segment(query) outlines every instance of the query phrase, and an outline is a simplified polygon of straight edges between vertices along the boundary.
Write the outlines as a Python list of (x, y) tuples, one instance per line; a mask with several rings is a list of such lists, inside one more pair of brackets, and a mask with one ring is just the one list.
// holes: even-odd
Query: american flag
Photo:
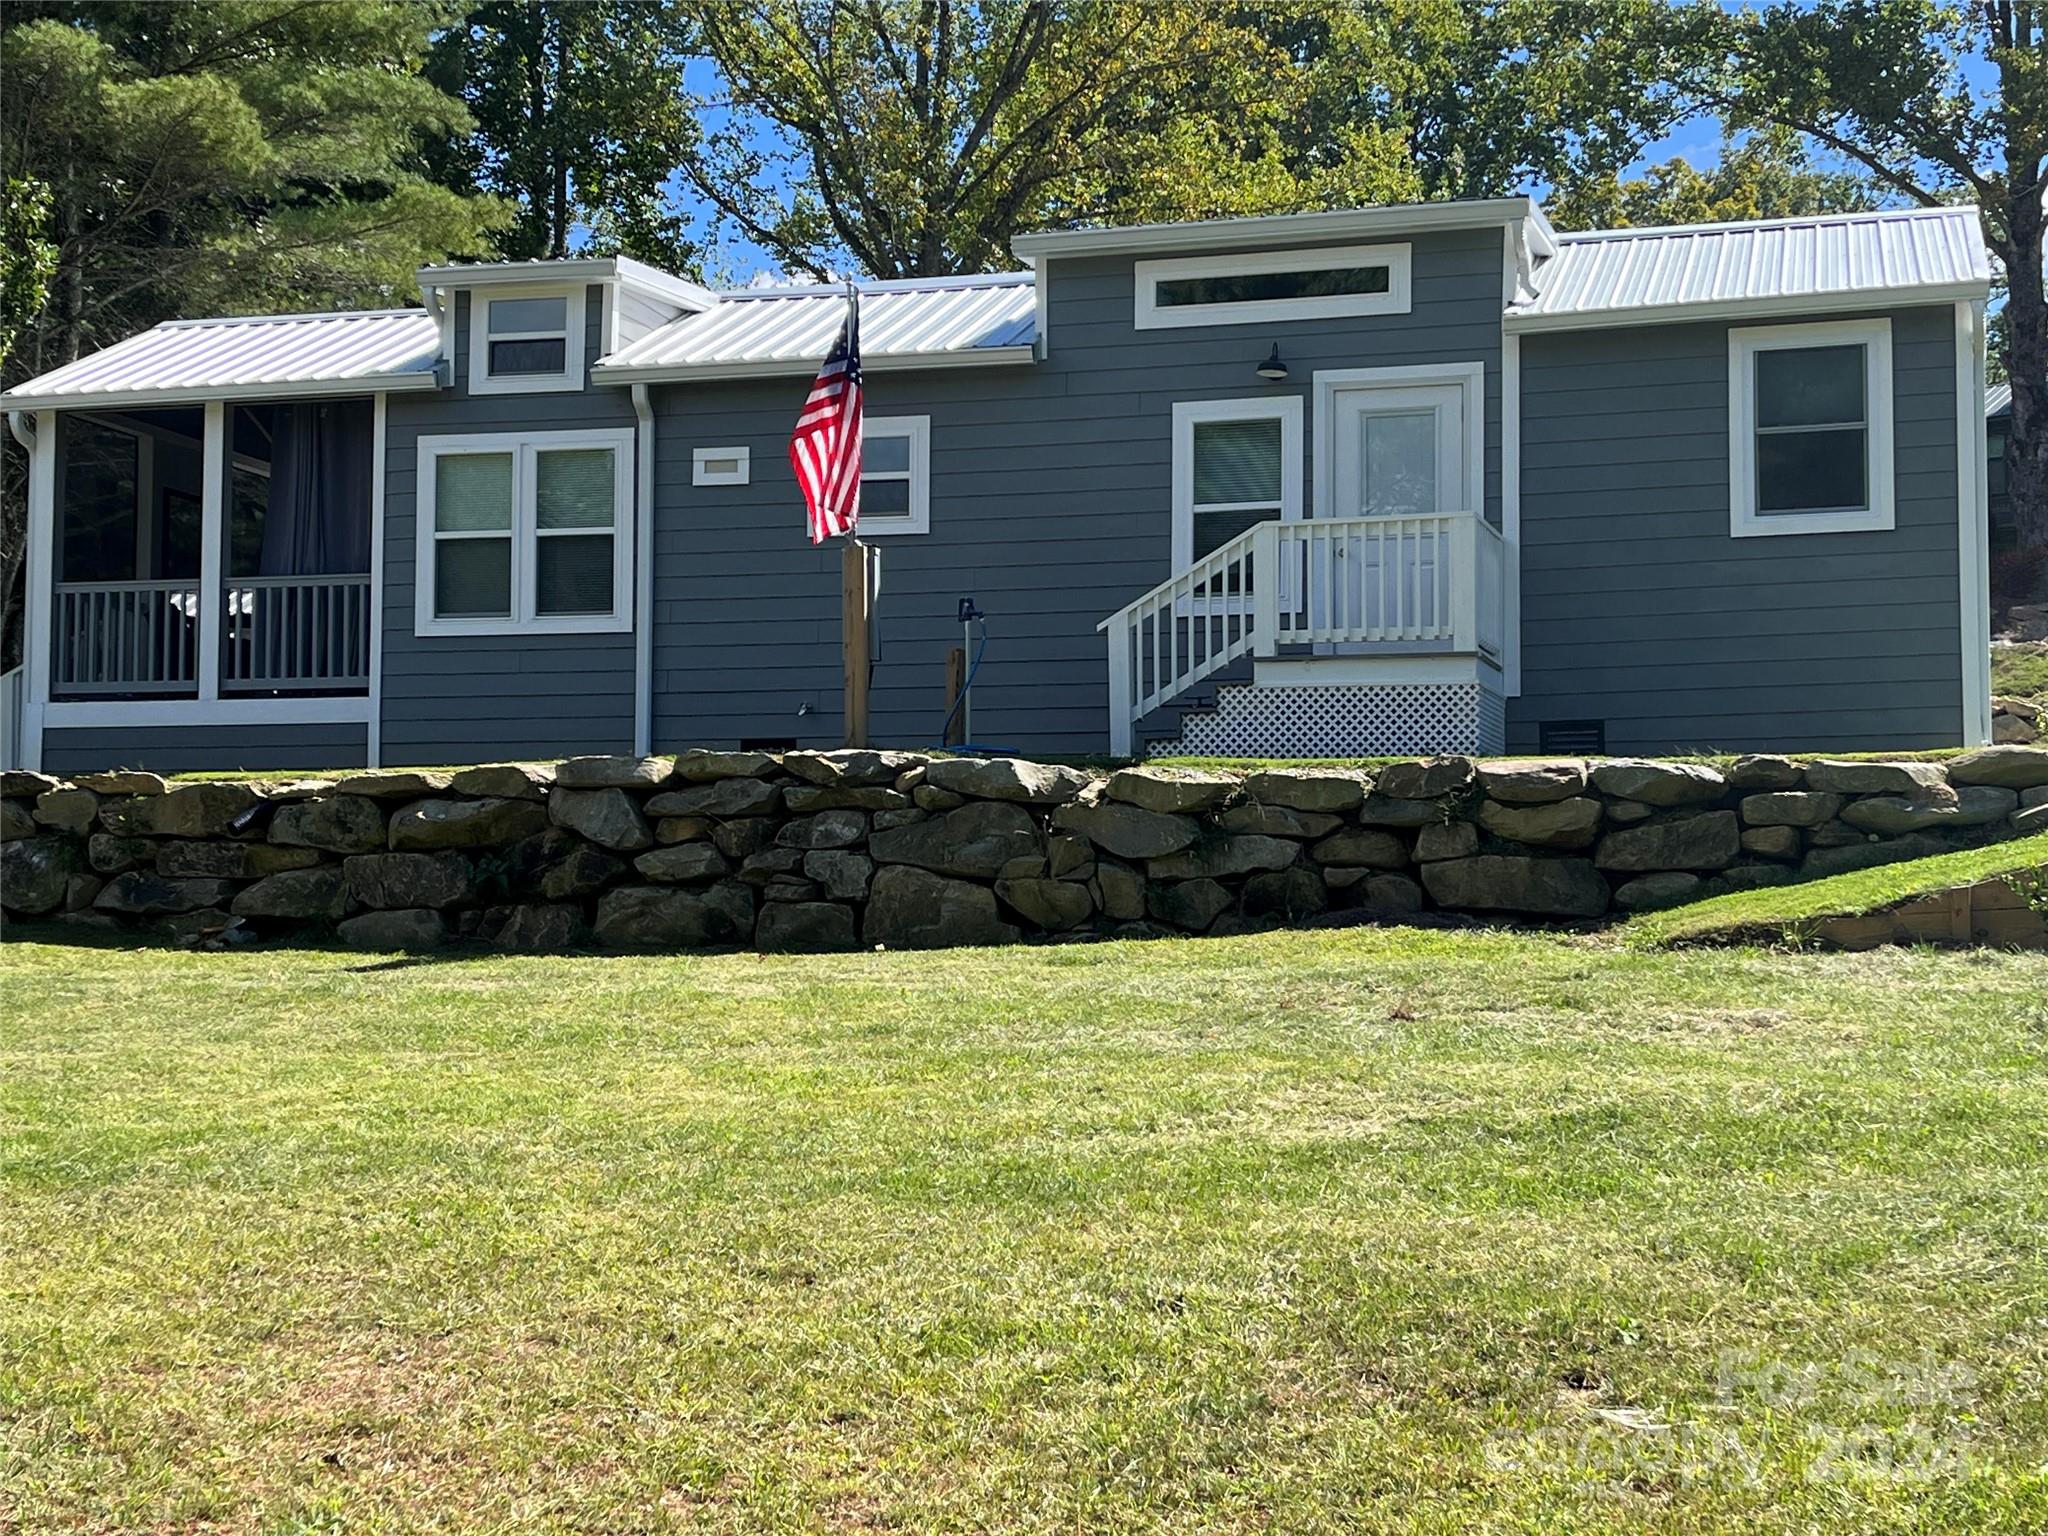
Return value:
[(811, 542), (816, 545), (836, 535), (853, 533), (859, 513), (862, 446), (862, 379), (859, 355), (857, 295), (849, 288), (849, 312), (835, 344), (822, 365), (794, 429), (790, 445), (790, 460), (807, 504)]

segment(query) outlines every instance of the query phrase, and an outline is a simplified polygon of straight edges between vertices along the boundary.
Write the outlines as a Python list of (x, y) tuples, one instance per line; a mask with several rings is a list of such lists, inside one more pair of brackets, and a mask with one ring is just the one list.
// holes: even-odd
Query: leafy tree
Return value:
[[(1999, 342), (2015, 396), (2006, 461), (2013, 504), (2023, 543), (2048, 547), (2048, 291), (2044, 291), (2044, 170), (2048, 170), (2048, 10), (2021, 0), (1819, 0), (1812, 5), (1785, 3), (1720, 21), (1724, 78), (1704, 99), (1738, 128), (1775, 126), (1796, 130), (1867, 171), (1873, 182), (1910, 201), (1931, 206), (1967, 199), (1978, 204), (2008, 292)], [(1968, 76), (1972, 60), (1985, 66), (1996, 84), (1979, 89)]]
[(1259, 6), (1096, 0), (695, 0), (704, 46), (721, 71), (733, 116), (686, 163), (686, 175), (724, 221), (792, 267), (824, 268), (841, 252), (878, 276), (936, 275), (1007, 264), (1009, 239), (1021, 229), (1071, 223), (1212, 217), (1511, 192), (1535, 179), (1559, 184), (1617, 171), (1685, 108), (1662, 63), (1674, 24), (1655, 0), (1615, 0), (1595, 11), (1565, 0), (1290, 0)]
[(1505, 196), (1537, 182), (1559, 189), (1617, 174), (1691, 108), (1673, 60), (1696, 60), (1706, 20), (1690, 12), (1671, 13), (1659, 0), (1607, 0), (1595, 7), (1578, 0), (1325, 0), (1257, 11), (1257, 26), (1285, 47), (1305, 77), (1302, 154), (1333, 159), (1343, 156), (1345, 135), (1366, 124), (1404, 144), (1422, 198)]
[(414, 5), (365, 0), (226, 0), (191, 4), (9, 5), (0, 39), (0, 168), (10, 189), (28, 179), (49, 188), (48, 236), (57, 250), (48, 296), (7, 361), (7, 378), (17, 380), (169, 316), (382, 302), (408, 293), (421, 261), (482, 251), (497, 207), (426, 182), (415, 163), (418, 140), (465, 126), (462, 108), (418, 76), (434, 12)]
[[(1009, 265), (1008, 240), (1022, 228), (1096, 218), (1176, 217), (1300, 205), (1303, 196), (1271, 130), (1292, 86), (1286, 55), (1214, 4), (1147, 4), (1137, 0), (989, 0), (701, 0), (694, 8), (706, 52), (716, 62), (728, 95), (705, 106), (729, 115), (684, 167), (723, 225), (735, 228), (790, 268), (824, 270), (842, 254), (882, 277), (945, 275)], [(1356, 157), (1370, 169), (1347, 168), (1353, 195), (1374, 195), (1391, 169), (1400, 188), (1398, 157), (1377, 146)]]
[(1593, 178), (1565, 190), (1546, 204), (1547, 213), (1561, 229), (1636, 227), (1792, 217), (1823, 212), (1860, 211), (1880, 206), (1884, 194), (1864, 175), (1817, 166), (1796, 134), (1781, 130), (1756, 132), (1743, 138), (1724, 136), (1718, 161), (1707, 171), (1698, 170), (1682, 157), (1648, 167), (1640, 176), (1625, 180), (1612, 175)]
[(518, 214), (496, 243), (500, 254), (514, 259), (567, 257), (580, 232), (591, 251), (619, 251), (680, 272), (694, 269), (700, 250), (663, 188), (696, 141), (696, 128), (684, 82), (693, 28), (677, 6), (637, 0), (495, 0), (474, 7), (435, 39), (427, 77), (467, 103), (475, 131), (429, 148), (435, 178), (454, 187), (482, 186), (513, 200)]
[(49, 237), (50, 191), (46, 184), (32, 178), (12, 178), (0, 192), (0, 364), (4, 364), (16, 339), (27, 329), (46, 299), (49, 281), (57, 268), (58, 250)]

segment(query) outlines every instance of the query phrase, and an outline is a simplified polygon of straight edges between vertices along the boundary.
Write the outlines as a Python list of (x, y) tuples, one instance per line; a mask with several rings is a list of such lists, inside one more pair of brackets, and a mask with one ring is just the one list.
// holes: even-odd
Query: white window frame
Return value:
[[(585, 324), (585, 285), (480, 286), (470, 290), (468, 392), (473, 395), (578, 391), (583, 388)], [(489, 345), (492, 340), (545, 340), (559, 337), (564, 340), (564, 368), (560, 373), (493, 376), (489, 369)], [(510, 332), (493, 337), (488, 328), (489, 306), (493, 301), (562, 298), (565, 304), (565, 330)]]
[(858, 534), (892, 536), (929, 533), (930, 523), (930, 415), (863, 418), (863, 445), (877, 436), (902, 436), (910, 439), (907, 471), (879, 473), (863, 470), (863, 485), (875, 480), (907, 480), (910, 488), (907, 514), (878, 516), (863, 510), (857, 523)]
[[(1194, 492), (1194, 429), (1197, 424), (1277, 419), (1281, 426), (1280, 520), (1300, 521), (1304, 508), (1303, 399), (1291, 394), (1176, 402), (1172, 406), (1172, 466), (1171, 563), (1173, 572), (1186, 571), (1194, 562), (1193, 544)], [(1241, 610), (1242, 598), (1194, 598), (1182, 612), (1227, 612)], [(1249, 510), (1268, 506), (1266, 502), (1216, 504), (1202, 509), (1209, 511)]]
[[(748, 485), (750, 481), (750, 449), (746, 446), (693, 448), (692, 453), (692, 484), (698, 486)], [(711, 464), (726, 460), (734, 461), (735, 467), (729, 470), (712, 469)]]
[[(1412, 248), (1406, 243), (1328, 247), (1136, 261), (1134, 326), (1139, 330), (1267, 323), (1286, 320), (1404, 314), (1411, 309)], [(1329, 296), (1162, 307), (1157, 304), (1157, 285), (1164, 281), (1220, 276), (1236, 276), (1385, 264), (1389, 270), (1389, 287), (1386, 293)]]
[[(632, 631), (635, 515), (633, 433), (631, 428), (535, 433), (423, 435), (417, 443), (415, 554), (415, 635), (420, 636), (616, 633)], [(541, 531), (535, 525), (535, 458), (540, 452), (600, 448), (613, 451), (615, 471), (613, 518), (613, 610), (607, 614), (543, 615), (536, 613), (538, 539), (569, 531)], [(512, 616), (442, 617), (435, 612), (435, 555), (440, 536), (435, 531), (436, 460), (444, 456), (504, 453), (513, 455), (513, 505), (510, 529)], [(581, 529), (575, 533), (594, 535), (597, 529)]]
[[(1730, 535), (1736, 538), (1839, 532), (1891, 531), (1895, 526), (1893, 403), (1894, 381), (1890, 320), (1883, 318), (1729, 328)], [(1755, 362), (1766, 351), (1850, 345), (1863, 346), (1865, 366), (1866, 507), (1762, 514), (1757, 508)]]

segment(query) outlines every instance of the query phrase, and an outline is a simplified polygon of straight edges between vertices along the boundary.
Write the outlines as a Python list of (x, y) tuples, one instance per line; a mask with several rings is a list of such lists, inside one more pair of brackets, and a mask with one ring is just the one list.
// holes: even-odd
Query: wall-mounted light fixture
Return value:
[(1274, 383), (1286, 381), (1289, 376), (1289, 369), (1281, 357), (1277, 343), (1272, 348), (1268, 358), (1257, 367), (1256, 374), (1260, 379)]

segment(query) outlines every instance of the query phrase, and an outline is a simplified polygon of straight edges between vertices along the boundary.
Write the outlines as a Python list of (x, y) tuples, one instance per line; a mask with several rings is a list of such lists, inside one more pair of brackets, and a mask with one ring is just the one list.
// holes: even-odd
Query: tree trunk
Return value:
[(2037, 188), (2033, 194), (2016, 197), (2009, 213), (2013, 242), (2004, 254), (2009, 288), (2006, 312), (2007, 372), (2013, 390), (2011, 420), (2005, 453), (2009, 494), (2022, 546), (2048, 550), (2048, 295), (2043, 289), (2044, 234), (2042, 209)]
[(569, 256), (568, 241), (570, 222), (570, 184), (568, 148), (565, 142), (569, 99), (569, 22), (558, 16), (554, 21), (553, 109), (551, 113), (553, 179), (549, 257), (560, 260)]

